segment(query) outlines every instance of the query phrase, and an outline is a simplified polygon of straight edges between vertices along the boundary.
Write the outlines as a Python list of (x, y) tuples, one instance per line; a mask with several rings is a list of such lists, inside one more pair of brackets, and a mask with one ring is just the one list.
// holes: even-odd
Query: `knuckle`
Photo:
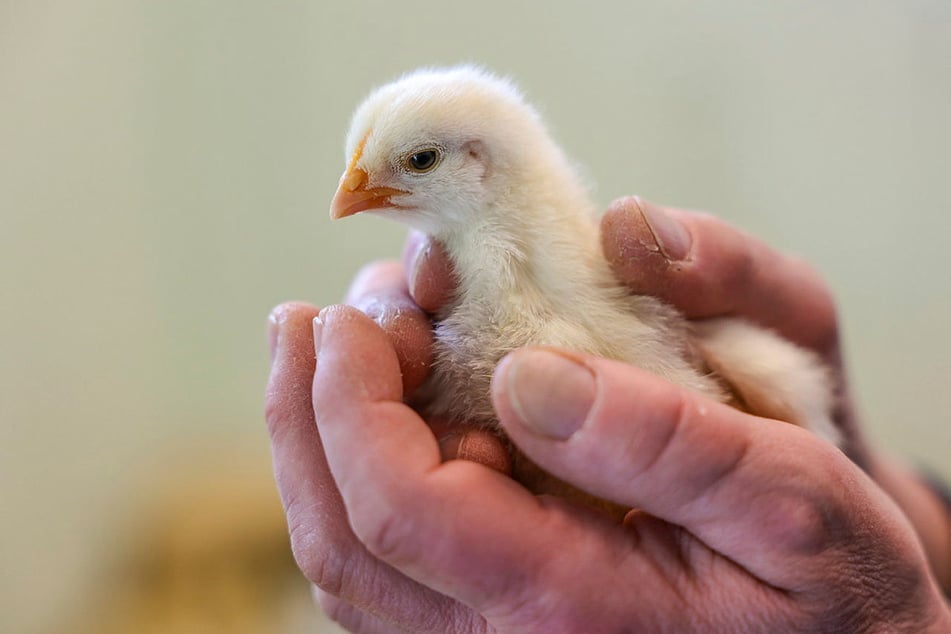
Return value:
[(810, 556), (817, 555), (827, 550), (831, 546), (832, 536), (836, 533), (833, 506), (823, 496), (809, 492), (795, 491), (777, 496), (771, 503), (765, 527), (771, 535), (774, 543), (792, 553)]
[(810, 443), (810, 453), (815, 459), (810, 461), (809, 472), (791, 480), (787, 485), (772, 493), (764, 527), (776, 544), (791, 553), (810, 557), (838, 548), (847, 548), (855, 531), (854, 518), (849, 512), (852, 504), (841, 492), (854, 489), (854, 483), (849, 483), (840, 465), (843, 458), (840, 452), (831, 446), (817, 440)]
[(305, 577), (326, 593), (337, 596), (344, 592), (350, 568), (350, 557), (346, 554), (352, 551), (337, 538), (332, 530), (326, 530), (309, 519), (315, 514), (302, 507), (300, 500), (292, 496), (285, 500), (292, 554), (298, 567)]
[(392, 505), (388, 505), (384, 508), (376, 508), (372, 514), (355, 514), (352, 519), (354, 531), (357, 537), (372, 554), (385, 561), (396, 563), (410, 559), (414, 551), (414, 544), (420, 541), (418, 534), (412, 525), (410, 518)]
[(273, 379), (267, 390), (264, 401), (264, 419), (273, 445), (283, 445), (283, 439), (287, 436), (298, 433), (301, 427), (300, 421), (313, 421), (313, 406), (310, 396), (313, 379), (313, 374), (304, 374), (297, 376), (283, 378), (279, 387)]
[(293, 555), (298, 567), (306, 577), (321, 588), (333, 593), (337, 588), (328, 588), (323, 581), (324, 561), (324, 552), (319, 547), (319, 541), (310, 528), (292, 521), (289, 527), (291, 546)]
[(266, 425), (272, 440), (277, 440), (284, 432), (283, 417), (284, 409), (282, 401), (273, 390), (269, 389), (265, 397), (264, 414)]
[(292, 553), (297, 564), (305, 577), (326, 593), (339, 597), (345, 591), (348, 566), (347, 557), (343, 555), (344, 549), (337, 549), (330, 547), (323, 543), (319, 534), (311, 528), (299, 524), (291, 523), (290, 532)]

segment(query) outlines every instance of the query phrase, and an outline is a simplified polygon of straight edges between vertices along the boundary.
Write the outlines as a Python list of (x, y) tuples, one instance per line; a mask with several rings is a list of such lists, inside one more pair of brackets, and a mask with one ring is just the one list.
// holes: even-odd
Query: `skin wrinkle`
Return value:
[[(747, 443), (743, 443), (741, 448), (727, 464), (721, 465), (713, 475), (711, 480), (708, 476), (703, 479), (703, 487), (697, 491), (697, 497), (684, 503), (684, 507), (696, 506), (716, 495), (719, 491), (722, 484), (738, 473), (750, 452), (751, 446)], [(654, 452), (651, 461), (640, 472), (642, 478), (655, 466), (662, 463), (662, 458), (672, 447), (676, 446), (678, 438), (690, 424), (685, 422), (689, 406), (685, 404), (685, 400), (680, 400), (677, 409), (677, 414), (668, 420), (677, 421), (671, 424), (671, 430), (661, 448)], [(730, 563), (753, 578), (758, 579), (765, 585), (782, 594), (788, 592), (785, 588), (775, 585), (750, 570), (745, 566), (724, 553), (715, 550), (705, 543), (699, 535), (688, 532), (685, 528), (677, 526), (678, 530), (704, 548), (717, 554), (723, 561)], [(705, 522), (691, 522), (695, 530), (699, 528), (703, 533)], [(681, 555), (686, 551), (681, 550)]]
[[(577, 622), (577, 613), (585, 613), (572, 607), (572, 590), (579, 582), (575, 568), (565, 570), (562, 559), (557, 556), (533, 560), (532, 565), (522, 567), (522, 575), (516, 578), (502, 580), (507, 587), (500, 593), (506, 599), (489, 612), (493, 621), (503, 625), (503, 631), (522, 631), (569, 632), (582, 631), (589, 623), (585, 620)], [(542, 523), (535, 527), (539, 535), (564, 535), (565, 542), (573, 544), (574, 550), (597, 548), (600, 544), (592, 544), (593, 535), (582, 533), (572, 536), (580, 530), (578, 524), (570, 516), (571, 511), (581, 511), (590, 522), (597, 523), (603, 527), (604, 517), (588, 509), (579, 509), (573, 502), (552, 496), (543, 495), (534, 497), (540, 507), (549, 511), (542, 516)], [(593, 553), (590, 559), (595, 560), (599, 558), (599, 553)], [(607, 541), (617, 535), (605, 535)]]
[[(870, 532), (866, 526), (860, 524), (855, 529), (864, 539), (852, 539), (843, 543), (842, 559), (848, 564), (842, 568), (851, 570), (852, 574), (842, 576), (841, 584), (853, 590), (844, 596), (853, 597), (853, 602), (839, 607), (846, 614), (852, 613), (852, 617), (856, 622), (865, 621), (868, 626), (874, 624), (874, 620), (870, 620), (865, 606), (871, 604), (879, 606), (885, 614), (925, 613), (926, 607), (908, 611), (908, 601), (923, 601), (929, 593), (931, 581), (907, 554), (918, 549), (918, 545), (914, 543), (913, 548), (896, 550), (894, 546), (896, 538), (902, 541), (909, 535), (894, 525), (877, 526), (878, 531)], [(879, 549), (872, 558), (858, 544), (865, 542), (881, 540), (884, 532), (893, 538), (881, 542), (893, 545), (884, 552)]]
[[(315, 586), (315, 595), (323, 608), (328, 603), (332, 609), (341, 610), (340, 616), (345, 620), (339, 622), (346, 627), (368, 623), (374, 627), (371, 631), (394, 632), (402, 632), (406, 629), (399, 626), (400, 621), (392, 614), (373, 607), (386, 604), (387, 598), (392, 596), (392, 590), (384, 579), (380, 583), (372, 584), (375, 589), (369, 602), (365, 596), (359, 595), (364, 603), (372, 607), (365, 611), (344, 598), (334, 596)], [(455, 632), (481, 632), (486, 630), (485, 620), (477, 616), (467, 618), (460, 615), (454, 617), (447, 614), (443, 604), (447, 598), (430, 592), (424, 599), (425, 607), (421, 610), (414, 610), (414, 606), (399, 602), (397, 606), (398, 612), (409, 613), (419, 611), (424, 617), (416, 622), (413, 632), (440, 634), (448, 631)], [(446, 617), (451, 618), (452, 624), (447, 626)], [(359, 579), (359, 575), (353, 574), (352, 579)], [(350, 617), (356, 618), (355, 623)]]
[[(386, 617), (386, 613), (373, 606), (387, 605), (389, 609), (405, 610), (407, 614), (411, 614), (413, 610), (412, 606), (406, 606), (393, 602), (399, 595), (394, 593), (387, 577), (392, 574), (393, 569), (376, 566), (345, 566), (341, 568), (343, 593), (334, 593), (345, 600), (360, 602), (381, 617)], [(443, 612), (441, 604), (445, 602), (445, 598), (428, 591), (419, 597), (427, 603), (433, 614), (442, 616)], [(374, 561), (370, 559), (361, 559), (361, 565), (366, 561)], [(404, 584), (409, 580), (405, 578), (401, 580)], [(439, 627), (434, 627), (433, 631), (439, 631)], [(372, 548), (367, 552), (374, 552)]]
[(363, 611), (351, 604), (335, 597), (325, 592), (315, 592), (314, 596), (318, 604), (329, 618), (349, 631), (365, 634), (382, 634), (400, 632), (397, 628), (390, 626), (379, 620), (373, 615)]
[[(790, 595), (802, 593), (823, 576), (830, 564), (842, 560), (837, 554), (842, 542), (822, 530), (827, 529), (833, 533), (842, 532), (841, 521), (837, 524), (832, 514), (824, 511), (833, 501), (827, 500), (821, 503), (812, 501), (816, 496), (814, 490), (816, 482), (828, 482), (820, 478), (809, 477), (799, 485), (786, 491), (764, 490), (758, 492), (748, 501), (747, 508), (761, 518), (758, 522), (765, 543), (775, 544), (798, 562), (795, 567), (783, 572), (783, 581), (773, 579), (778, 572), (753, 569), (732, 557), (724, 557), (777, 591)], [(710, 530), (717, 518), (711, 518), (697, 525), (698, 534)], [(789, 502), (793, 510), (789, 512), (783, 511), (783, 502), (776, 499), (780, 496)], [(790, 466), (777, 461), (776, 468), (798, 470), (799, 466)], [(762, 472), (763, 468), (750, 464), (746, 467), (748, 472)], [(746, 455), (751, 456), (754, 452), (748, 451)], [(715, 499), (709, 505), (716, 505)]]
[(398, 507), (391, 506), (384, 509), (377, 509), (372, 520), (364, 519), (360, 513), (356, 512), (352, 514), (353, 531), (371, 554), (399, 568), (401, 562), (414, 559), (416, 555), (413, 548), (407, 549), (407, 545), (414, 542), (410, 537), (414, 532), (413, 522), (400, 512)]
[[(432, 502), (442, 508), (451, 508), (454, 504), (458, 506), (457, 500), (451, 497), (453, 492), (464, 490), (475, 480), (486, 475), (492, 476), (483, 485), (488, 490), (495, 488), (496, 493), (517, 496), (518, 501), (527, 508), (526, 515), (530, 515), (534, 520), (547, 519), (540, 512), (550, 500), (545, 496), (534, 496), (529, 494), (519, 485), (507, 477), (494, 473), (481, 473), (482, 467), (460, 461), (451, 461), (430, 469), (427, 475), (431, 481), (431, 491), (438, 496)], [(494, 551), (497, 546), (504, 546), (507, 542), (501, 541), (490, 549), (490, 557), (516, 561), (520, 558), (532, 555), (531, 563), (515, 567), (500, 574), (482, 578), (477, 581), (480, 604), (473, 606), (480, 609), (508, 600), (512, 594), (511, 587), (517, 590), (533, 588), (533, 582), (541, 582), (536, 573), (543, 561), (548, 559), (547, 552), (542, 559), (535, 553), (510, 552), (503, 547), (504, 554), (499, 555)], [(504, 516), (482, 517), (475, 518), (480, 521), (488, 521), (492, 529), (504, 534), (512, 530)], [(453, 521), (457, 521), (458, 514), (465, 514), (470, 509), (465, 497)], [(440, 545), (446, 534), (440, 531), (437, 539), (430, 540), (431, 544)], [(468, 554), (451, 550), (450, 555), (457, 558)], [(542, 527), (533, 525), (540, 535), (544, 534)], [(475, 565), (481, 565), (482, 561), (475, 561)]]
[[(657, 577), (668, 582), (665, 586), (678, 600), (685, 610), (690, 610), (692, 606), (690, 600), (681, 590), (677, 581), (677, 577), (671, 575), (672, 567), (663, 563), (659, 557), (654, 556), (655, 552), (649, 547), (659, 545), (667, 553), (676, 552), (676, 557), (683, 565), (683, 571), (690, 571), (689, 561), (684, 557), (683, 552), (669, 539), (661, 540), (654, 529), (659, 522), (667, 523), (646, 513), (641, 513), (638, 519), (628, 525), (635, 536), (637, 552), (642, 553), (641, 558), (657, 572)], [(625, 553), (625, 559), (632, 559), (631, 553)]]
[[(751, 569), (735, 559), (714, 550), (699, 537), (680, 527), (682, 535), (679, 540), (681, 547), (681, 554), (687, 561), (686, 570), (688, 574), (685, 577), (709, 594), (722, 589), (718, 586), (711, 587), (705, 576), (699, 572), (700, 568), (699, 557), (706, 558), (706, 568), (714, 568), (718, 566), (728, 567), (741, 574), (743, 580), (752, 583), (756, 589), (768, 596), (769, 601), (781, 601), (780, 605), (773, 606), (776, 611), (785, 610), (789, 612), (794, 612), (797, 604), (793, 594), (788, 589), (773, 584), (754, 573)], [(712, 600), (713, 605), (719, 603)], [(770, 602), (765, 602), (768, 607)]]
[[(636, 474), (637, 479), (648, 477), (656, 465), (660, 463), (672, 447), (674, 447), (680, 431), (683, 429), (686, 412), (686, 402), (682, 397), (677, 400), (674, 410), (665, 418), (670, 422), (663, 426), (665, 430), (664, 436), (660, 438), (657, 446), (653, 448), (646, 463), (638, 467)], [(629, 446), (624, 450), (632, 457), (637, 457), (641, 450), (635, 446)], [(603, 385), (598, 392), (603, 392)]]
[[(351, 515), (354, 528), (363, 529), (363, 532), (357, 531), (362, 538), (362, 542), (370, 546), (370, 550), (378, 553), (382, 550), (390, 549), (389, 544), (398, 544), (400, 540), (394, 540), (386, 535), (394, 535), (395, 528), (398, 524), (398, 520), (389, 521), (385, 519), (381, 521), (378, 519), (371, 521), (369, 529), (365, 521), (361, 519), (361, 512), (358, 508), (352, 510)], [(402, 404), (381, 402), (373, 409), (378, 409), (379, 406), (394, 406), (402, 408)], [(385, 414), (381, 411), (377, 413), (368, 412), (367, 416), (374, 417)], [(405, 529), (411, 535), (416, 531), (410, 527)], [(348, 488), (346, 482), (341, 482), (345, 492)], [(371, 507), (379, 510), (379, 505)], [(376, 531), (376, 536), (368, 532)], [(385, 501), (389, 496), (382, 496)], [(355, 420), (353, 424), (360, 424)], [(394, 517), (388, 513), (388, 517)], [(403, 505), (396, 505), (402, 508)]]
[(333, 536), (316, 533), (312, 528), (311, 513), (298, 512), (292, 515), (292, 506), (288, 513), (289, 518), (293, 516), (298, 519), (289, 523), (291, 545), (295, 560), (308, 579), (327, 593), (346, 598), (352, 594), (348, 590), (351, 586), (346, 583), (346, 575), (351, 572), (355, 558), (349, 555), (354, 549), (341, 547), (340, 531), (334, 531)]

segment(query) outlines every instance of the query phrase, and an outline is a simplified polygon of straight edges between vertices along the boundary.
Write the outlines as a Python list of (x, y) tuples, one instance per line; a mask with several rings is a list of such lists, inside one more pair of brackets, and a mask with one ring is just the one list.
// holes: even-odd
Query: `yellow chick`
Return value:
[(833, 397), (828, 373), (816, 356), (766, 330), (734, 318), (711, 320), (698, 327), (689, 323), (673, 308), (653, 297), (633, 295), (614, 278), (600, 248), (596, 208), (569, 159), (550, 136), (541, 119), (512, 83), (471, 66), (416, 71), (376, 90), (355, 110), (346, 144), (347, 165), (330, 208), (334, 219), (370, 212), (410, 225), (443, 243), (459, 281), (454, 299), (436, 316), (436, 351), (427, 390), (428, 413), (441, 418), (473, 422), (498, 429), (489, 391), (491, 376), (499, 360), (509, 351), (528, 344), (555, 346), (624, 361), (655, 373), (668, 380), (723, 402), (740, 403), (751, 412), (801, 425), (836, 443), (840, 439), (831, 417)]

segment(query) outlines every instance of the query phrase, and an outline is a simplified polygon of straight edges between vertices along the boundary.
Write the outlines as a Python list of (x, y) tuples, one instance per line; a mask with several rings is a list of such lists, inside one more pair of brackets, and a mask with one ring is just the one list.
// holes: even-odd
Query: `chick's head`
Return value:
[(331, 205), (331, 217), (336, 219), (367, 211), (386, 216), (434, 235), (444, 234), (472, 224), (472, 219), (492, 213), (495, 201), (511, 192), (531, 159), (525, 154), (546, 138), (535, 110), (526, 104), (513, 85), (472, 66), (447, 69), (418, 71), (374, 91), (354, 113), (346, 144), (347, 165)]

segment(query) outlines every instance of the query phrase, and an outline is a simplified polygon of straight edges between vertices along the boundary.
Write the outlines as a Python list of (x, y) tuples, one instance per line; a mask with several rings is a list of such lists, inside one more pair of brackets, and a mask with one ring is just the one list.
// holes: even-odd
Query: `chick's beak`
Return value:
[(378, 187), (368, 188), (369, 177), (366, 171), (352, 164), (343, 175), (332, 201), (330, 213), (332, 219), (340, 219), (364, 211), (397, 206), (390, 202), (392, 196), (409, 193), (402, 190), (385, 187)]

